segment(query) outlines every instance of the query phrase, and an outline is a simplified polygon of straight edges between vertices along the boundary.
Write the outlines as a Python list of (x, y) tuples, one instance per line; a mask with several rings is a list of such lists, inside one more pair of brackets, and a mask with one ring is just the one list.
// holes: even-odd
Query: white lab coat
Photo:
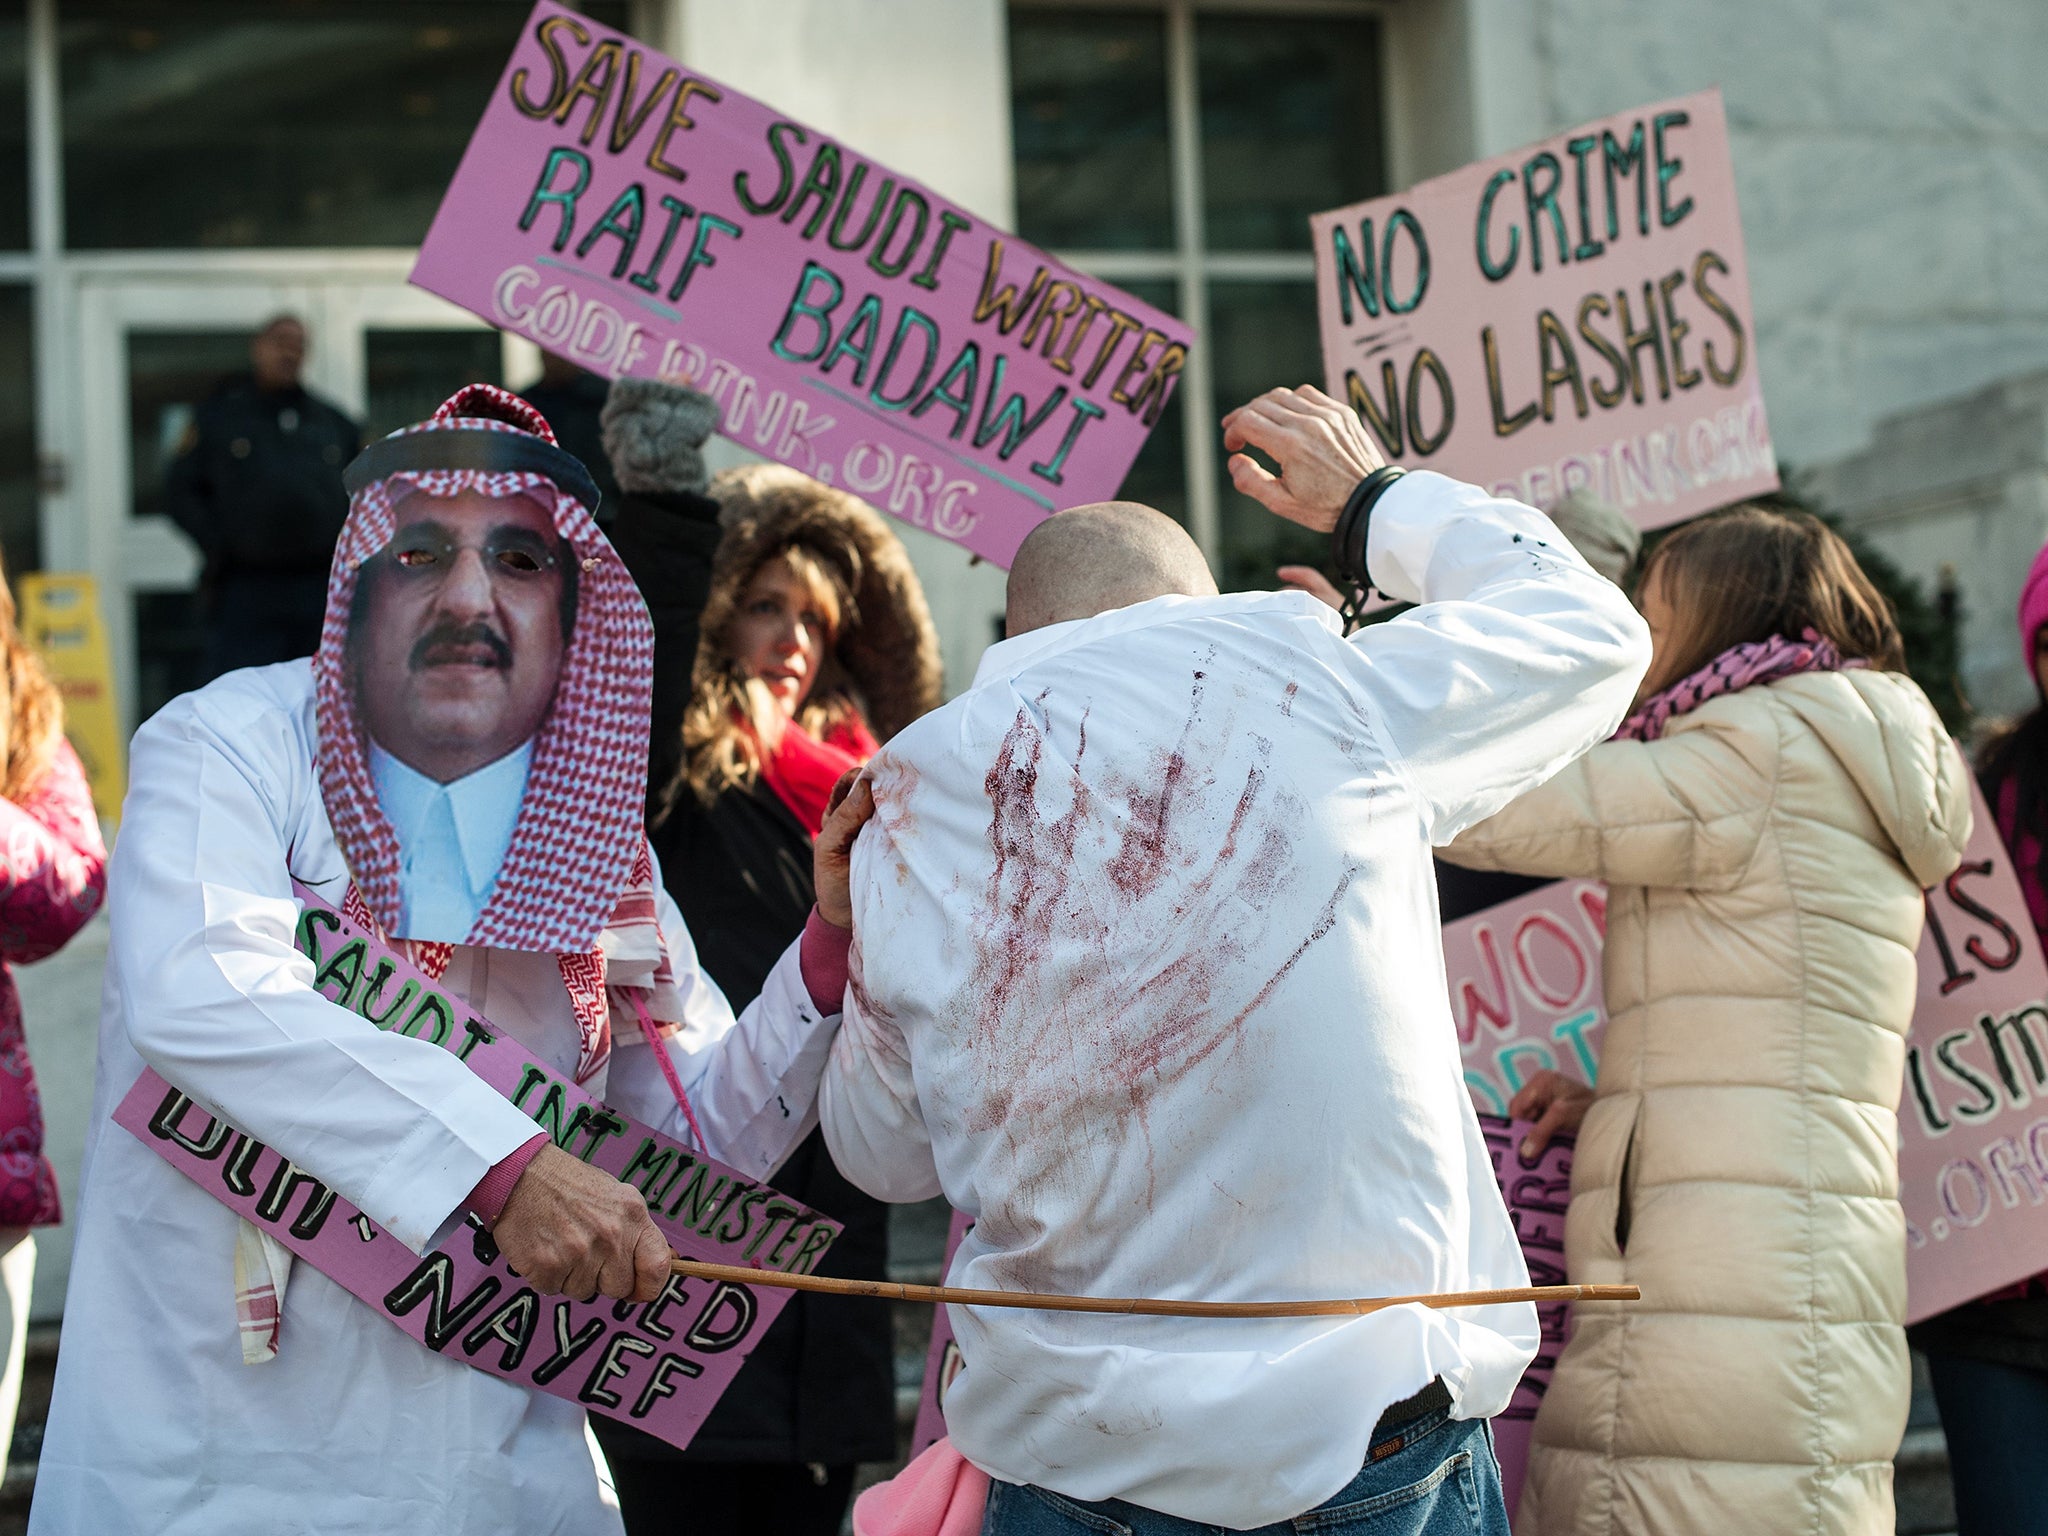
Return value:
[[(314, 775), (315, 726), (309, 665), (299, 662), (234, 673), (171, 704), (136, 734), (124, 821), (110, 876), (111, 929), (95, 1095), (62, 1345), (31, 1523), (38, 1536), (266, 1533), (617, 1536), (619, 1516), (600, 1487), (580, 1408), (430, 1353), (305, 1262), (292, 1266), (276, 1360), (251, 1367), (240, 1362), (232, 1265), (237, 1217), (108, 1118), (146, 1064), (328, 1183), (411, 1248), (426, 1248), (491, 1166), (534, 1135), (535, 1124), (440, 1047), (379, 1029), (312, 991), (312, 965), (293, 949), (295, 876), (338, 908), (347, 882)], [(767, 1177), (815, 1122), (814, 1092), (836, 1021), (810, 1003), (793, 946), (740, 1020), (701, 968), (680, 915), (664, 893), (659, 911), (689, 1021), (669, 1045), (713, 1154), (755, 1177)], [(443, 983), (560, 1072), (573, 1073), (579, 1036), (553, 956), (457, 948)], [(614, 1106), (682, 1140), (688, 1130), (638, 1031), (617, 1039), (608, 1078), (587, 1085)]]
[[(1649, 659), (1647, 629), (1618, 589), (1592, 573), (1541, 515), (1430, 473), (1410, 474), (1374, 510), (1369, 554), (1376, 585), (1425, 606), (1345, 640), (1330, 610), (1301, 593), (1161, 599), (1012, 638), (987, 652), (971, 690), (897, 735), (873, 763), (879, 812), (854, 850), (855, 956), (846, 1016), (820, 1095), (834, 1160), (855, 1183), (888, 1200), (944, 1195), (977, 1218), (951, 1269), (951, 1284), (994, 1289), (1234, 1301), (1415, 1294), (1528, 1283), (1466, 1090), (1445, 979), (1430, 852), (1614, 730)], [(945, 1405), (953, 1443), (995, 1477), (1241, 1529), (1285, 1520), (1328, 1500), (1358, 1473), (1381, 1411), (1441, 1376), (1466, 1419), (1502, 1410), (1538, 1343), (1534, 1308), (1524, 1305), (1444, 1312), (1409, 1307), (1346, 1320), (1178, 1320), (952, 1308), (964, 1364)]]

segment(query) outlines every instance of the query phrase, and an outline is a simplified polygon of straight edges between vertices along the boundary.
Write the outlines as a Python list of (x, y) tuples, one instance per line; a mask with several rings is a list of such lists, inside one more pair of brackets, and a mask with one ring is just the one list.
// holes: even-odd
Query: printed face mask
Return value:
[(641, 841), (653, 630), (635, 585), (592, 518), (590, 480), (529, 405), (490, 386), (469, 386), (428, 420), (374, 444), (350, 469), (351, 509), (332, 567), (325, 624), (315, 661), (322, 792), (342, 855), (371, 910), (392, 937), (564, 953), (588, 951), (625, 887)]

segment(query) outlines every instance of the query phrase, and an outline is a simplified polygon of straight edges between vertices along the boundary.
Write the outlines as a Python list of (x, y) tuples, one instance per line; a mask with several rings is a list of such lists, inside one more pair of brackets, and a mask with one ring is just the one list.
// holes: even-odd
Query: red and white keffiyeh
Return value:
[[(314, 661), (322, 791), (338, 845), (370, 908), (391, 933), (400, 914), (398, 841), (378, 802), (355, 704), (347, 652), (353, 599), (362, 566), (395, 535), (395, 503), (407, 494), (525, 496), (543, 507), (578, 563), (575, 625), (564, 652), (553, 709), (537, 735), (524, 804), (497, 882), (466, 942), (487, 947), (588, 953), (616, 906), (641, 842), (653, 653), (652, 624), (633, 580), (583, 504), (545, 475), (529, 470), (434, 469), (398, 472), (362, 487), (352, 499), (333, 562), (322, 635)], [(539, 411), (505, 390), (482, 384), (467, 386), (443, 404), (429, 421), (393, 433), (394, 439), (445, 430), (527, 433), (554, 447), (554, 435)]]

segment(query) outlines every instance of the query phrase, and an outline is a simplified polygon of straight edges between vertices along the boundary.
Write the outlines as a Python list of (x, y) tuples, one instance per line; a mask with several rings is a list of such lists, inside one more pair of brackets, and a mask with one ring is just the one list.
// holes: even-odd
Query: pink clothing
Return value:
[(49, 1225), (62, 1219), (54, 1172), (43, 1153), (44, 1125), (39, 1095), (26, 1044), (18, 994), (10, 966), (47, 958), (71, 939), (97, 911), (104, 896), (106, 853), (81, 765), (68, 743), (60, 743), (49, 770), (31, 792), (19, 801), (0, 800), (0, 1226)]
[(853, 1513), (854, 1536), (974, 1536), (982, 1527), (991, 1479), (961, 1455), (944, 1436), (917, 1457), (896, 1477), (865, 1490), (855, 1502)]
[(842, 928), (825, 919), (814, 905), (802, 936), (799, 956), (802, 979), (814, 1005), (828, 1013), (835, 1013), (841, 1010), (850, 969), (851, 930)]
[(1809, 628), (1797, 643), (1779, 635), (1729, 648), (1700, 669), (1648, 698), (1631, 713), (1614, 735), (1616, 739), (1648, 741), (1657, 739), (1672, 716), (1686, 713), (1715, 697), (1798, 673), (1867, 665), (1860, 660), (1845, 661), (1831, 641)]
[(488, 1226), (495, 1224), (525, 1168), (550, 1140), (545, 1131), (536, 1134), (492, 1168), (474, 1188), (463, 1204)]
[[(2048, 943), (2048, 893), (2044, 893), (2040, 872), (2042, 849), (2039, 841), (2018, 824), (2018, 774), (2008, 774), (1997, 790), (1995, 813), (2003, 840), (2011, 856), (2037, 933)], [(2048, 545), (2043, 545), (2028, 572), (2019, 601), (2018, 618), (2024, 656), (2030, 675), (2035, 675), (2034, 659), (2037, 634), (2048, 622)]]
[(2042, 627), (2048, 624), (2048, 545), (2037, 553), (2025, 579), (2018, 605), (2018, 618), (2026, 663), (2032, 672), (2035, 640)]

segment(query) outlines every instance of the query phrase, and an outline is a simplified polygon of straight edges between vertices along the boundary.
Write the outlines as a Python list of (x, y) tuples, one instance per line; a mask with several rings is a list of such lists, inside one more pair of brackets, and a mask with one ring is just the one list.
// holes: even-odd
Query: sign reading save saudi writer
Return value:
[(688, 382), (720, 403), (723, 434), (1007, 567), (1025, 533), (1054, 509), (1113, 497), (1185, 366), (1191, 329), (1101, 282), (1077, 273), (856, 151), (579, 14), (542, 0), (528, 20), (421, 249), (411, 281), (596, 372)]
[(1388, 196), (1312, 217), (1327, 389), (1356, 410), (1393, 460), (1434, 469), (1544, 508), (1583, 488), (1598, 494), (1650, 529), (1775, 488), (1779, 482), (1757, 374), (1747, 275), (1722, 100), (1714, 90), (1606, 118)]

